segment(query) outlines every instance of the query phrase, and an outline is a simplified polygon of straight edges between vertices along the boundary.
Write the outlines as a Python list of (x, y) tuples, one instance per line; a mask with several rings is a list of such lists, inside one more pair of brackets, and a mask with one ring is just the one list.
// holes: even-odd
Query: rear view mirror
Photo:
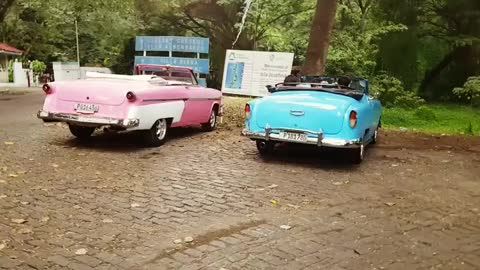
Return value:
[(274, 93), (276, 90), (276, 88), (270, 85), (267, 85), (266, 88), (267, 88), (269, 93)]

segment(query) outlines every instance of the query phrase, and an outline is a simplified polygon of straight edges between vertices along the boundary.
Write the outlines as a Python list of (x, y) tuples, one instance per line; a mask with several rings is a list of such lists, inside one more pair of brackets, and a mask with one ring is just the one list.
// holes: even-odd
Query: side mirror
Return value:
[(267, 85), (266, 88), (267, 88), (269, 93), (274, 93), (276, 90), (276, 88), (270, 85)]

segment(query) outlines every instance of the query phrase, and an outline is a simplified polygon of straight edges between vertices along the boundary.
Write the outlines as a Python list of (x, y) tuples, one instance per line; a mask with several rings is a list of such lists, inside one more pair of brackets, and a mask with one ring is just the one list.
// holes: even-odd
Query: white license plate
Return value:
[(77, 103), (75, 107), (75, 111), (79, 113), (91, 114), (95, 113), (99, 111), (99, 106), (94, 104), (89, 104)]
[(280, 135), (281, 138), (285, 140), (297, 142), (307, 142), (308, 138), (308, 137), (306, 134), (298, 133), (285, 132), (281, 132)]

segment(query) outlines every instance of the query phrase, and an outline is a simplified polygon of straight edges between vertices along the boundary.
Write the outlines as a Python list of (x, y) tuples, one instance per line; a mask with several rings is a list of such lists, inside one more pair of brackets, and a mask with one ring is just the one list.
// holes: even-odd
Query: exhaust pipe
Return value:
[(266, 142), (265, 141), (261, 141), (259, 144), (259, 146), (263, 149), (267, 148), (266, 147)]

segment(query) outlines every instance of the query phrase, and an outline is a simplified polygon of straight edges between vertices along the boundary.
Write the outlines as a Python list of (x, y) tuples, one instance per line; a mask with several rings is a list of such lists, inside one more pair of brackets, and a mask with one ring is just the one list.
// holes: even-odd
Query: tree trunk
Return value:
[(325, 63), (327, 58), (329, 45), (331, 37), (331, 33), (335, 22), (335, 18), (338, 1), (336, 0), (317, 0), (317, 5), (316, 10), (311, 28), (309, 43), (306, 55), (306, 62), (302, 70), (304, 75), (314, 76), (319, 75), (324, 75), (325, 69)]
[(14, 4), (15, 0), (1, 0), (0, 3), (0, 23), (3, 22), (4, 19), (10, 7)]

